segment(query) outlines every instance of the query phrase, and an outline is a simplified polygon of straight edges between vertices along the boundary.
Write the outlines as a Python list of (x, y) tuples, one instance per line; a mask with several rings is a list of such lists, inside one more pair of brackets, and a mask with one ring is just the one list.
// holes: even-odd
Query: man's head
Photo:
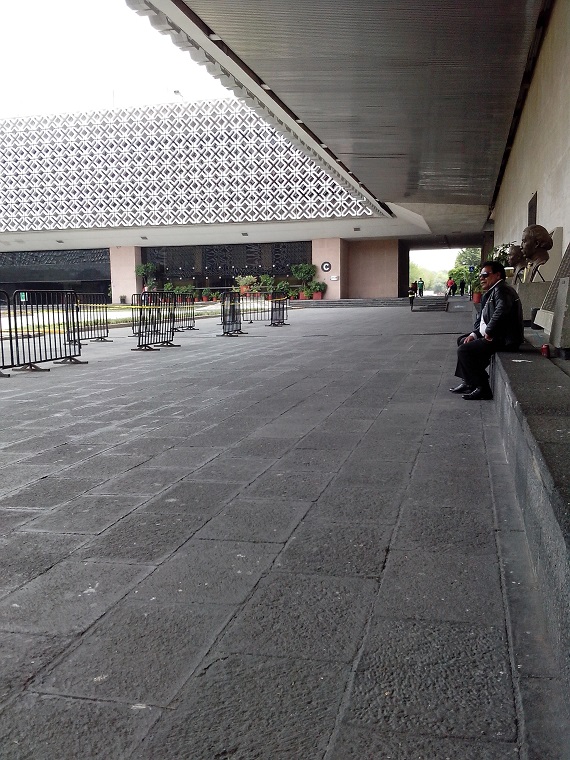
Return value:
[(479, 275), (481, 286), (484, 291), (488, 290), (501, 280), (506, 280), (506, 274), (504, 266), (499, 261), (485, 261), (481, 266), (480, 275)]

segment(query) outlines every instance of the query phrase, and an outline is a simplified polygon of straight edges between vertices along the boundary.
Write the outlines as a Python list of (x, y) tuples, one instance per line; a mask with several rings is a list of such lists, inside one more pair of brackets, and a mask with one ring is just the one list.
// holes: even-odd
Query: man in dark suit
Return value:
[(489, 400), (493, 398), (486, 369), (490, 362), (492, 355), (498, 351), (516, 351), (524, 339), (522, 306), (517, 292), (505, 282), (506, 276), (504, 266), (496, 261), (487, 261), (482, 264), (479, 277), (484, 293), (481, 304), (481, 310), (471, 333), (460, 337), (458, 341), (457, 365), (455, 375), (463, 380), (458, 386), (450, 389), (452, 393), (461, 393), (464, 400)]

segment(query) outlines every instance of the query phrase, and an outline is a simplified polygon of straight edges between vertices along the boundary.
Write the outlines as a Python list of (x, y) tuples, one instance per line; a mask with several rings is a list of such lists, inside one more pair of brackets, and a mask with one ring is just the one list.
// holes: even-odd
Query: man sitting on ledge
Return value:
[(517, 292), (505, 282), (506, 274), (503, 265), (496, 261), (487, 261), (482, 264), (480, 275), (481, 286), (484, 293), (481, 304), (481, 310), (474, 324), (474, 330), (469, 334), (461, 336), (458, 340), (457, 365), (455, 375), (463, 380), (459, 385), (449, 390), (453, 393), (461, 393), (464, 400), (489, 400), (493, 398), (486, 369), (490, 362), (492, 355), (498, 351), (516, 351), (524, 340), (523, 319), (522, 306)]

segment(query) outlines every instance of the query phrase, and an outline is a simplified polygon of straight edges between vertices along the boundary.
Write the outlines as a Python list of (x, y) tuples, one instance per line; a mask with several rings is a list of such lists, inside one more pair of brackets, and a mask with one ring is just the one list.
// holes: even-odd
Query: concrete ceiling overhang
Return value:
[(197, 56), (193, 47), (191, 57), (202, 62), (230, 88), (237, 80), (253, 102), (270, 111), (285, 130), (362, 192), (380, 214), (395, 203), (423, 216), (434, 235), (480, 233), (485, 227), (528, 65), (548, 0), (393, 0), (389, 2), (346, 0), (265, 0), (216, 0), (125, 0), (132, 9), (147, 16), (156, 29), (172, 36), (176, 44), (189, 39), (200, 48)]

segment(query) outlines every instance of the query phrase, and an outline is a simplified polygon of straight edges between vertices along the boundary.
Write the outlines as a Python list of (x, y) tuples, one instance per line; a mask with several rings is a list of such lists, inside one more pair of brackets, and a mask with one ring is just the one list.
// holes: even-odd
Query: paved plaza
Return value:
[(15, 372), (0, 381), (0, 528), (2, 547), (0, 590), (0, 754), (3, 760), (277, 760), (563, 760), (570, 752), (555, 719), (558, 695), (549, 691), (553, 666), (544, 634), (540, 600), (535, 596), (512, 479), (492, 402), (467, 402), (453, 395), (456, 337), (472, 325), (471, 302), (457, 298), (448, 312), (411, 312), (406, 308), (291, 309), (287, 326), (243, 325), (246, 335), (223, 338), (218, 318), (199, 320), (199, 330), (175, 335), (178, 347), (138, 353), (127, 328), (112, 329), (109, 343), (88, 343), (82, 351), (88, 365), (51, 365), (50, 373)]

